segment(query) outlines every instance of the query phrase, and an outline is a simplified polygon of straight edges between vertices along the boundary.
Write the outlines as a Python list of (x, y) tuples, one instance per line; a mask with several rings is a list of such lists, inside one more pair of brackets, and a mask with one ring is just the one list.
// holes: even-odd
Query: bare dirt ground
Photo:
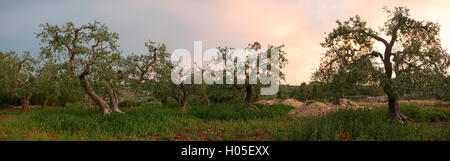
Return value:
[[(283, 104), (295, 107), (296, 108), (292, 110), (288, 113), (294, 117), (307, 116), (315, 116), (324, 115), (329, 112), (334, 110), (343, 109), (355, 109), (353, 110), (365, 108), (367, 107), (370, 110), (376, 110), (376, 108), (370, 108), (376, 106), (377, 107), (386, 106), (388, 103), (368, 102), (362, 101), (354, 102), (347, 99), (340, 99), (340, 105), (335, 105), (327, 103), (317, 102), (305, 105), (305, 104), (301, 102), (294, 99), (288, 99), (284, 100), (280, 99), (274, 99), (270, 100), (263, 100), (256, 102), (267, 106), (275, 104)], [(417, 103), (422, 105), (425, 107), (434, 107), (436, 103), (441, 102), (438, 100), (400, 100), (399, 103)]]
[(314, 116), (323, 115), (330, 111), (331, 111), (344, 108), (357, 109), (363, 108), (365, 106), (361, 106), (349, 100), (345, 99), (341, 99), (340, 101), (340, 105), (338, 105), (326, 104), (321, 102), (317, 102), (306, 105), (303, 103), (294, 99), (288, 99), (284, 100), (278, 99), (274, 99), (270, 100), (263, 100), (256, 102), (267, 106), (269, 105), (278, 104), (284, 104), (286, 105), (296, 107), (288, 113), (294, 117), (307, 116)]

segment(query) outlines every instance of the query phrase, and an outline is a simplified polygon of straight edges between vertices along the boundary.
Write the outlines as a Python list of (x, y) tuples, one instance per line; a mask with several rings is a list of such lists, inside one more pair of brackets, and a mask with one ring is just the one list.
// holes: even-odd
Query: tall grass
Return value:
[(440, 140), (441, 138), (448, 139), (450, 132), (446, 124), (438, 128), (428, 125), (433, 122), (439, 122), (448, 123), (450, 113), (449, 109), (431, 108), (423, 108), (416, 104), (401, 104), (401, 112), (416, 121), (416, 125), (401, 125), (387, 121), (387, 107), (381, 107), (374, 111), (364, 110), (342, 110), (331, 112), (326, 115), (317, 117), (304, 117), (296, 119), (287, 114), (293, 107), (282, 105), (263, 106), (258, 104), (259, 110), (251, 110), (241, 109), (240, 103), (230, 103), (228, 104), (212, 104), (211, 106), (195, 105), (188, 111), (183, 111), (175, 105), (166, 106), (155, 104), (146, 104), (136, 109), (132, 108), (123, 109), (127, 114), (113, 114), (105, 116), (100, 115), (97, 108), (69, 107), (62, 109), (36, 108), (26, 113), (14, 113), (16, 119), (4, 119), (0, 125), (0, 136), (7, 135), (6, 140), (104, 140), (108, 138), (114, 138), (122, 140), (154, 140), (156, 136), (164, 140), (180, 140), (180, 137), (190, 137), (194, 140), (332, 140), (389, 140)]
[(408, 141), (413, 140), (420, 141), (448, 139), (450, 135), (450, 130), (446, 124), (439, 128), (429, 126), (431, 122), (448, 122), (450, 117), (450, 111), (436, 108), (422, 108), (414, 104), (409, 104), (400, 106), (402, 113), (408, 116), (415, 121), (415, 124), (410, 124), (404, 125), (389, 121), (387, 118), (387, 108), (385, 107), (379, 110), (371, 111), (366, 109), (356, 110), (341, 110), (317, 117), (303, 117), (300, 122), (292, 125), (292, 130), (287, 138), (290, 140), (307, 140), (311, 141), (320, 140), (334, 141), (351, 140), (384, 141)]
[[(196, 105), (186, 112), (173, 105), (165, 106), (154, 104), (147, 104), (140, 108), (136, 109), (125, 109), (126, 114), (119, 114), (115, 113), (105, 116), (100, 115), (97, 109), (90, 108), (70, 107), (63, 109), (37, 108), (23, 115), (16, 119), (2, 121), (0, 129), (7, 131), (9, 140), (26, 140), (24, 133), (33, 130), (40, 129), (39, 132), (45, 132), (41, 136), (49, 132), (52, 135), (57, 135), (60, 140), (73, 140), (73, 138), (85, 140), (103, 140), (107, 137), (111, 137), (118, 133), (121, 136), (125, 136), (131, 140), (145, 140), (147, 136), (163, 136), (168, 140), (172, 139), (174, 134), (186, 129), (194, 130), (200, 130), (215, 125), (214, 130), (235, 129), (245, 127), (248, 129), (226, 130), (228, 137), (238, 134), (244, 135), (256, 127), (278, 128), (273, 126), (267, 126), (266, 123), (273, 123), (273, 120), (281, 120), (293, 119), (286, 113), (293, 107), (281, 105), (276, 105), (268, 107), (262, 105), (260, 110), (256, 111), (252, 110), (241, 110), (239, 104), (231, 104), (225, 105), (215, 104), (208, 107), (200, 105)], [(207, 121), (206, 126), (199, 123)], [(46, 138), (34, 137), (32, 139), (44, 139)], [(254, 121), (249, 127), (248, 123), (249, 121)], [(81, 135), (78, 131), (84, 131)]]
[(252, 120), (256, 119), (277, 120), (283, 119), (281, 120), (291, 119), (290, 115), (287, 113), (294, 108), (293, 107), (280, 104), (268, 106), (258, 105), (259, 110), (243, 109), (241, 108), (241, 104), (237, 103), (230, 104), (215, 104), (210, 106), (200, 105), (193, 107), (187, 113), (198, 118), (212, 120)]

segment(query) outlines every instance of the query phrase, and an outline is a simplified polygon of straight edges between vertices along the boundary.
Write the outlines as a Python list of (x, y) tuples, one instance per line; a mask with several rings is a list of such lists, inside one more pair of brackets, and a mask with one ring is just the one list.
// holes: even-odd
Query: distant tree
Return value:
[(189, 85), (182, 83), (178, 85), (172, 83), (171, 78), (171, 72), (174, 66), (174, 65), (170, 60), (170, 53), (166, 51), (166, 46), (163, 44), (158, 44), (152, 41), (145, 42), (145, 45), (149, 51), (146, 54), (140, 55), (133, 54), (127, 57), (125, 61), (125, 69), (126, 79), (129, 80), (130, 84), (133, 88), (147, 93), (148, 94), (152, 94), (164, 103), (166, 102), (168, 97), (170, 97), (176, 100), (180, 107), (186, 110), (190, 108), (188, 101), (189, 94), (193, 87), (193, 85)]
[(4, 89), (8, 90), (8, 92), (14, 95), (20, 101), (23, 111), (26, 111), (30, 109), (30, 101), (33, 95), (34, 94), (40, 91), (42, 86), (38, 86), (39, 83), (47, 77), (49, 73), (53, 72), (47, 69), (45, 65), (39, 64), (38, 60), (30, 56), (29, 52), (25, 52), (20, 56), (12, 51), (4, 54), (0, 54), (0, 63), (3, 71), (0, 75), (2, 85)]
[(16, 73), (12, 65), (11, 64), (10, 53), (4, 53), (0, 51), (0, 70), (1, 68), (0, 72), (0, 104), (3, 105), (10, 105), (14, 103), (11, 100), (16, 97), (11, 94), (11, 86), (12, 86), (11, 82), (11, 78), (14, 78), (15, 73)]
[(450, 76), (447, 76), (444, 83), (443, 82), (442, 94), (441, 99), (445, 101), (449, 101), (450, 103), (450, 91), (449, 93), (450, 89)]
[[(410, 89), (425, 85), (430, 75), (442, 74), (448, 71), (450, 57), (442, 47), (439, 37), (439, 25), (433, 22), (416, 20), (410, 17), (408, 8), (398, 7), (393, 11), (384, 8), (388, 15), (388, 19), (380, 30), (381, 32), (390, 37), (390, 40), (383, 38), (381, 34), (372, 29), (358, 16), (353, 17), (348, 20), (343, 22), (337, 20), (337, 27), (332, 31), (321, 45), (328, 50), (324, 54), (319, 68), (313, 77), (316, 80), (328, 83), (334, 80), (340, 71), (356, 61), (365, 57), (369, 58), (374, 66), (374, 68), (381, 67), (381, 69), (374, 72), (373, 76), (379, 83), (388, 97), (389, 111), (388, 119), (401, 123), (411, 120), (400, 112), (398, 102), (399, 97)], [(380, 52), (374, 46), (374, 42), (380, 42), (384, 47), (384, 51)], [(378, 62), (382, 63), (379, 65), (374, 65)]]
[(111, 59), (112, 54), (117, 53), (117, 46), (118, 34), (110, 31), (106, 25), (96, 21), (95, 22), (77, 27), (71, 22), (67, 22), (66, 24), (61, 26), (48, 24), (48, 23), (40, 25), (41, 29), (37, 36), (44, 45), (41, 49), (43, 54), (52, 59), (58, 60), (62, 67), (59, 71), (65, 74), (67, 80), (69, 80), (70, 84), (75, 84), (74, 80), (78, 79), (81, 86), (93, 102), (99, 107), (102, 114), (109, 114), (112, 112), (109, 106), (102, 97), (97, 94), (91, 85), (92, 81), (99, 79), (97, 78), (92, 78), (93, 73), (98, 72), (99, 65), (109, 65), (105, 63), (101, 63)]
[[(262, 86), (263, 87), (267, 85), (263, 85), (259, 82), (255, 84), (250, 83), (250, 73), (252, 68), (256, 69), (257, 76), (257, 80), (261, 80), (261, 72), (263, 72), (261, 69), (262, 67), (259, 62), (260, 60), (261, 54), (267, 54), (265, 61), (270, 62), (266, 65), (268, 70), (266, 74), (268, 75), (272, 74), (269, 71), (273, 68), (278, 68), (280, 76), (278, 77), (282, 80), (278, 80), (280, 81), (285, 80), (285, 75), (282, 70), (287, 63), (287, 59), (285, 56), (286, 52), (282, 50), (284, 47), (284, 45), (277, 46), (269, 45), (268, 46), (267, 50), (263, 52), (256, 53), (256, 55), (251, 56), (247, 56), (242, 60), (238, 60), (238, 57), (233, 58), (227, 53), (231, 53), (230, 51), (234, 50), (233, 48), (225, 47), (218, 47), (219, 52), (219, 56), (222, 56), (225, 62), (230, 60), (234, 62), (234, 73), (230, 73), (234, 78), (234, 82), (233, 87), (240, 92), (243, 90), (242, 103), (242, 107), (245, 109), (259, 109), (251, 103), (258, 99), (253, 97), (258, 97), (260, 93), (255, 93), (255, 90), (259, 90)], [(274, 67), (270, 66), (272, 50), (278, 51), (279, 57), (279, 67)], [(258, 51), (261, 49), (261, 45), (259, 42), (255, 42), (247, 45), (247, 49)], [(237, 73), (237, 67), (238, 61), (244, 61), (245, 72), (241, 75)], [(238, 77), (243, 77), (246, 82), (243, 84), (237, 84)], [(225, 80), (227, 74), (226, 71), (226, 67), (224, 67), (224, 73), (223, 75)], [(251, 64), (250, 58), (255, 60), (256, 64)]]

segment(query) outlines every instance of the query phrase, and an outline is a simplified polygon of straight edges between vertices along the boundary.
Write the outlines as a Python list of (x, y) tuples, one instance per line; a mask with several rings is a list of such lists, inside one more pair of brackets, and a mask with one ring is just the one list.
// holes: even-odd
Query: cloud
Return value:
[(62, 24), (67, 21), (73, 21), (78, 24), (83, 24), (97, 19), (107, 24), (112, 31), (120, 33), (120, 46), (125, 54), (145, 52), (144, 41), (149, 40), (166, 43), (170, 51), (179, 48), (185, 48), (193, 52), (193, 40), (202, 40), (204, 49), (220, 46), (228, 46), (237, 48), (244, 47), (249, 43), (259, 41), (265, 44), (279, 45), (284, 44), (289, 62), (285, 70), (288, 84), (297, 84), (308, 81), (311, 73), (319, 65), (321, 54), (324, 50), (319, 45), (323, 40), (325, 36), (324, 32), (330, 32), (335, 26), (336, 19), (345, 20), (357, 14), (367, 21), (370, 26), (377, 30), (386, 21), (386, 15), (382, 9), (385, 5), (391, 8), (398, 6), (405, 6), (411, 9), (411, 14), (413, 18), (437, 21), (441, 24), (441, 37), (444, 48), (450, 48), (450, 15), (450, 1), (444, 0), (388, 0), (370, 1), (348, 0), (226, 0), (219, 1), (203, 0), (152, 0), (148, 1), (138, 0), (104, 0), (90, 1), (82, 0), (80, 1), (8, 1), (0, 1), (0, 21), (0, 50), (30, 50), (35, 53), (39, 52), (39, 45), (38, 40), (34, 38), (34, 32), (39, 31), (38, 24), (48, 22), (54, 24)]

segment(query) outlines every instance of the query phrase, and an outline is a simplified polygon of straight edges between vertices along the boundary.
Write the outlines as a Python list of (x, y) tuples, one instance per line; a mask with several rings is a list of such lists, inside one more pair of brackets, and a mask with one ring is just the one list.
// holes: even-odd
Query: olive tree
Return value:
[(16, 52), (12, 51), (4, 54), (0, 52), (0, 63), (2, 67), (2, 72), (0, 75), (0, 81), (4, 89), (9, 93), (13, 94), (20, 101), (23, 111), (26, 111), (30, 109), (30, 101), (32, 97), (35, 93), (40, 92), (42, 88), (42, 80), (46, 80), (45, 76), (46, 78), (55, 71), (50, 71), (49, 65), (39, 63), (39, 59), (36, 59), (30, 56), (29, 52), (25, 52), (19, 56)]
[[(330, 32), (321, 45), (328, 50), (323, 55), (320, 66), (313, 78), (327, 83), (333, 81), (339, 70), (364, 57), (370, 58), (375, 68), (381, 69), (372, 72), (371, 76), (374, 77), (388, 97), (389, 112), (388, 119), (401, 123), (411, 120), (400, 112), (398, 102), (399, 97), (407, 91), (407, 89), (425, 85), (430, 75), (442, 74), (447, 72), (450, 58), (446, 51), (442, 48), (439, 36), (440, 27), (437, 23), (428, 21), (417, 20), (411, 17), (409, 13), (409, 9), (402, 7), (396, 7), (395, 10), (384, 9), (388, 15), (387, 20), (378, 32), (370, 27), (358, 16), (353, 17), (346, 21), (342, 22), (338, 20), (336, 29)], [(384, 47), (380, 49), (374, 47), (376, 42), (381, 44)]]
[(148, 95), (152, 94), (163, 103), (166, 103), (168, 97), (172, 97), (179, 103), (181, 107), (189, 108), (189, 104), (187, 102), (188, 90), (184, 84), (176, 85), (171, 82), (170, 75), (173, 64), (169, 61), (170, 53), (168, 53), (164, 44), (160, 44), (153, 41), (147, 41), (145, 45), (147, 49), (147, 53), (143, 54), (134, 54), (130, 55), (125, 58), (124, 63), (123, 73), (128, 85), (130, 85), (135, 91)]
[[(243, 91), (242, 102), (242, 107), (245, 109), (259, 109), (252, 103), (258, 98), (259, 94), (254, 92), (267, 85), (261, 84), (261, 79), (262, 72), (267, 72), (266, 75), (270, 75), (271, 68), (278, 68), (279, 72), (279, 77), (282, 80), (271, 80), (274, 81), (278, 81), (285, 80), (285, 74), (281, 70), (285, 67), (287, 63), (287, 59), (285, 56), (286, 52), (283, 51), (284, 45), (276, 46), (268, 45), (266, 50), (261, 51), (262, 48), (260, 42), (255, 42), (248, 45), (246, 49), (257, 51), (255, 54), (250, 54), (246, 55), (240, 59), (231, 54), (235, 49), (227, 47), (218, 47), (218, 56), (224, 58), (222, 59), (226, 62), (223, 64), (227, 64), (227, 61), (233, 61), (233, 73), (228, 73), (229, 69), (227, 71), (228, 66), (224, 65), (223, 69), (224, 73), (224, 81), (227, 75), (232, 75), (233, 79), (234, 77), (232, 85), (239, 92)], [(272, 51), (276, 50), (279, 55), (279, 66), (275, 67), (268, 63), (266, 67), (261, 66), (260, 60), (261, 61), (271, 62), (271, 57)], [(244, 73), (238, 73), (238, 63), (239, 61), (243, 62), (244, 69)], [(260, 79), (260, 81), (252, 82), (250, 77), (252, 72), (256, 72), (256, 80)], [(238, 81), (239, 77), (243, 78), (244, 82), (243, 84), (239, 84)], [(267, 57), (262, 57), (262, 54), (267, 54)], [(268, 70), (262, 70), (263, 68)]]
[(109, 106), (102, 97), (97, 94), (90, 84), (94, 81), (98, 80), (98, 78), (93, 77), (94, 73), (98, 72), (99, 66), (110, 65), (106, 63), (101, 63), (111, 59), (112, 54), (117, 53), (117, 46), (118, 34), (114, 32), (110, 32), (107, 26), (95, 20), (95, 22), (80, 26), (75, 26), (72, 22), (68, 22), (61, 26), (57, 25), (44, 24), (40, 25), (41, 31), (37, 34), (37, 38), (40, 38), (43, 47), (41, 47), (42, 53), (58, 61), (62, 66), (61, 71), (71, 80), (78, 80), (81, 86), (92, 101), (99, 107), (102, 114), (108, 114), (112, 112)]

